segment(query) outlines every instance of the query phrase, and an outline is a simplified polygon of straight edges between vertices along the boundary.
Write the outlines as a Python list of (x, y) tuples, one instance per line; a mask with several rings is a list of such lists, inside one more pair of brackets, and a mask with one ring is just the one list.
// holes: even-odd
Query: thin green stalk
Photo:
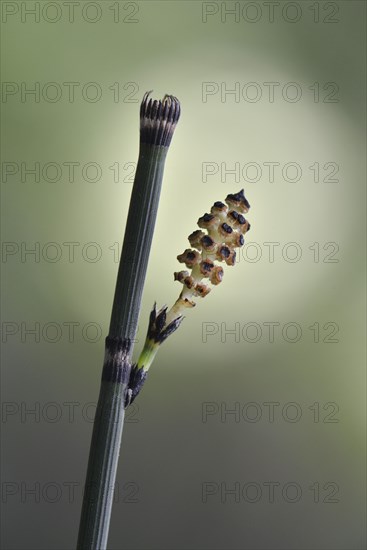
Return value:
[(148, 94), (144, 95), (140, 111), (140, 146), (139, 157), (129, 209), (113, 304), (109, 334), (106, 339), (105, 354), (100, 393), (97, 406), (90, 451), (77, 546), (78, 550), (102, 550), (106, 548), (112, 507), (113, 495), (125, 413), (125, 408), (136, 395), (144, 381), (146, 373), (131, 364), (132, 346), (136, 333), (142, 295), (158, 206), (166, 156), (180, 113), (180, 105), (177, 99), (172, 96), (165, 96), (162, 101), (153, 101)]

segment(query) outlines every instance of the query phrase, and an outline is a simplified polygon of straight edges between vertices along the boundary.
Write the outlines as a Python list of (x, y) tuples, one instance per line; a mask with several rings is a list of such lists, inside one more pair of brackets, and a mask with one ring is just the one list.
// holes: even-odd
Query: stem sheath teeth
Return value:
[(164, 147), (169, 147), (175, 128), (180, 117), (181, 111), (180, 103), (176, 97), (166, 94), (162, 100), (153, 100), (150, 97), (151, 91), (145, 93), (143, 99), (140, 110), (140, 138), (142, 143)]

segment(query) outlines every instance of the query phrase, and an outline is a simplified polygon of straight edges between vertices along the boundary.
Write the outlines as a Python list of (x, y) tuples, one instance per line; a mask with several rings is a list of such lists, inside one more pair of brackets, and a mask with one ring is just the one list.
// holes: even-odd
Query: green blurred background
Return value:
[[(91, 418), (98, 393), (102, 361), (117, 271), (116, 254), (122, 241), (138, 147), (138, 109), (143, 92), (153, 89), (155, 98), (170, 92), (181, 100), (182, 115), (168, 155), (160, 205), (144, 293), (135, 356), (142, 346), (152, 303), (172, 304), (180, 289), (171, 276), (197, 220), (216, 201), (243, 187), (252, 207), (248, 216), (252, 226), (238, 266), (226, 269), (224, 282), (187, 314), (181, 329), (161, 348), (147, 382), (125, 424), (109, 542), (113, 549), (258, 549), (347, 550), (365, 548), (365, 374), (364, 370), (365, 308), (365, 2), (223, 2), (164, 1), (106, 2), (2, 2), (2, 113), (3, 363), (2, 456), (3, 547), (7, 549), (72, 549), (75, 545), (92, 427)], [(39, 164), (40, 180), (25, 170)], [(274, 338), (269, 337), (269, 323), (274, 323)], [(272, 179), (268, 163), (276, 163)], [(69, 175), (74, 162), (75, 178)], [(34, 87), (36, 95), (24, 93)]]

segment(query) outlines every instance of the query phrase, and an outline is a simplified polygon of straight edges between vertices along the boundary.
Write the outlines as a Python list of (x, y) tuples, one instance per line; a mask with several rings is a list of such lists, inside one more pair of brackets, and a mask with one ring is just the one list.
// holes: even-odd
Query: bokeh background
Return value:
[(4, 550), (72, 549), (75, 545), (94, 413), (121, 245), (138, 151), (138, 111), (142, 94), (149, 89), (157, 99), (170, 92), (180, 99), (183, 113), (170, 148), (143, 299), (135, 356), (142, 346), (152, 303), (172, 304), (180, 289), (171, 276), (199, 216), (215, 202), (244, 187), (252, 207), (248, 216), (252, 227), (237, 267), (225, 269), (225, 281), (187, 315), (182, 327), (161, 349), (144, 388), (125, 424), (108, 548), (150, 550), (258, 549), (347, 550), (365, 548), (365, 375), (364, 371), (365, 305), (365, 1), (312, 2), (84, 1), (74, 2), (2, 2), (2, 267), (3, 271), (2, 368), (2, 537)]

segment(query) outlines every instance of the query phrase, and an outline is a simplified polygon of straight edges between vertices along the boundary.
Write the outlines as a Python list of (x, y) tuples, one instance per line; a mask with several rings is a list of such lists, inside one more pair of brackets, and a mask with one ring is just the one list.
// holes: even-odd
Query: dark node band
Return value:
[(131, 340), (128, 338), (115, 337), (107, 336), (105, 340), (105, 348), (109, 351), (111, 355), (117, 353), (127, 356), (131, 349)]
[(108, 336), (105, 341), (105, 360), (102, 373), (102, 380), (105, 381), (117, 383), (127, 384), (129, 380), (131, 368), (129, 360), (129, 354), (131, 347), (131, 343), (130, 339), (123, 339), (119, 337), (110, 337)]

